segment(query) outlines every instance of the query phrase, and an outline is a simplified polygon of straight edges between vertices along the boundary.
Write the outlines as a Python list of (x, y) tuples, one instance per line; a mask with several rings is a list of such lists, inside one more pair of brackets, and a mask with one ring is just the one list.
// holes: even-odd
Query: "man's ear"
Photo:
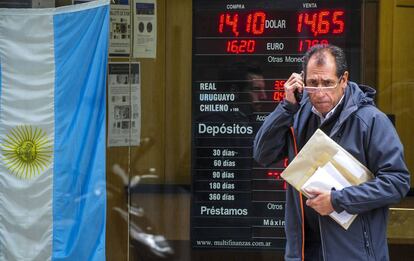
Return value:
[(349, 72), (347, 71), (345, 71), (342, 77), (343, 84), (343, 88), (345, 88), (347, 85), (349, 77)]
[(349, 78), (349, 72), (347, 71), (345, 71), (343, 75), (343, 79), (347, 82)]

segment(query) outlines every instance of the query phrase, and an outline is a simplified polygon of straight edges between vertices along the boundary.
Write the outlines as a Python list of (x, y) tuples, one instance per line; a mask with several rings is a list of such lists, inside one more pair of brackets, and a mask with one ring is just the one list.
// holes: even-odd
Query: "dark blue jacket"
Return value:
[[(402, 145), (394, 127), (386, 115), (379, 111), (375, 106), (373, 100), (375, 90), (366, 86), (359, 86), (355, 83), (349, 82), (345, 90), (344, 106), (330, 133), (330, 137), (350, 153), (370, 170), (375, 175), (374, 179), (357, 186), (347, 187), (340, 191), (332, 191), (331, 196), (332, 205), (337, 212), (345, 210), (349, 213), (359, 215), (346, 231), (328, 216), (319, 216), (319, 222), (324, 260), (389, 260), (386, 236), (388, 215), (388, 206), (398, 202), (406, 195), (410, 187), (409, 174), (404, 159)], [(294, 143), (290, 127), (293, 127), (299, 151), (305, 144), (307, 140), (300, 140), (307, 120), (311, 113), (311, 103), (305, 94), (300, 106), (283, 101), (277, 107), (266, 119), (256, 136), (254, 143), (254, 157), (256, 161), (264, 165), (268, 165), (287, 156), (291, 160), (295, 157)], [(298, 191), (289, 185), (286, 194), (285, 228), (287, 240), (285, 252), (285, 260), (302, 260), (303, 242), (303, 208)]]

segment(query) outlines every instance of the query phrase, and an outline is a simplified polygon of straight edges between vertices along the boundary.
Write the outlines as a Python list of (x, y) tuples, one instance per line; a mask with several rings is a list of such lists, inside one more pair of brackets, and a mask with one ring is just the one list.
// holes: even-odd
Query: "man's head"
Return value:
[[(337, 105), (344, 93), (347, 83), (349, 74), (347, 70), (347, 65), (345, 55), (342, 49), (338, 47), (330, 45), (315, 45), (305, 55), (303, 65), (305, 88), (307, 90), (312, 104), (319, 112), (325, 115)], [(306, 88), (307, 87), (320, 87), (318, 88)]]
[(254, 63), (246, 65), (246, 63), (243, 68), (239, 69), (240, 72), (243, 72), (244, 76), (243, 87), (243, 91), (249, 93), (249, 97), (250, 99), (251, 105), (249, 105), (253, 111), (258, 112), (263, 111), (263, 104), (267, 99), (266, 87), (263, 72), (258, 64)]
[(263, 108), (262, 102), (267, 100), (267, 94), (265, 88), (265, 82), (262, 74), (258, 73), (250, 72), (246, 75), (247, 82), (248, 81), (250, 92), (249, 92), (252, 104), (253, 109), (256, 111), (262, 111), (262, 106)]

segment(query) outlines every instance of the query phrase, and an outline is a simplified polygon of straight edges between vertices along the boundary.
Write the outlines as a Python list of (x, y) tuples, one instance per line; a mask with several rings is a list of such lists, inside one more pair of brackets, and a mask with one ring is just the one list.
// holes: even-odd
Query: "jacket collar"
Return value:
[[(333, 137), (339, 130), (342, 125), (350, 115), (356, 111), (360, 107), (366, 105), (374, 105), (374, 98), (376, 91), (372, 88), (368, 86), (363, 85), (359, 85), (354, 82), (349, 81), (347, 86), (345, 90), (344, 105), (337, 121), (331, 131), (330, 136)], [(303, 127), (305, 126), (307, 120), (312, 112), (311, 111), (312, 105), (307, 94), (305, 93), (301, 102), (299, 112), (298, 110), (297, 116), (294, 122), (295, 129), (298, 131), (303, 131)], [(302, 141), (298, 141), (301, 148), (304, 145)], [(301, 133), (298, 133), (298, 137), (301, 137)]]

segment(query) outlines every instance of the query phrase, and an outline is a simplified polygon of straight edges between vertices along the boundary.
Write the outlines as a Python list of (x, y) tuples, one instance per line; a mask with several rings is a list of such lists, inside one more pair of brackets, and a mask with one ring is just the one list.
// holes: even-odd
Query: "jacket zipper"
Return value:
[[(304, 253), (305, 236), (304, 225), (304, 209), (302, 197), (302, 193), (300, 191), (299, 193), (299, 202), (301, 210), (301, 234), (302, 238), (301, 247), (301, 260), (303, 261), (305, 260)], [(292, 136), (294, 149), (295, 157), (298, 153), (298, 151), (295, 134), (293, 126), (290, 127), (290, 128)]]
[(361, 217), (363, 229), (364, 244), (366, 251), (369, 257), (370, 255), (371, 257), (370, 244), (368, 233), (366, 228), (365, 219), (362, 217)]

